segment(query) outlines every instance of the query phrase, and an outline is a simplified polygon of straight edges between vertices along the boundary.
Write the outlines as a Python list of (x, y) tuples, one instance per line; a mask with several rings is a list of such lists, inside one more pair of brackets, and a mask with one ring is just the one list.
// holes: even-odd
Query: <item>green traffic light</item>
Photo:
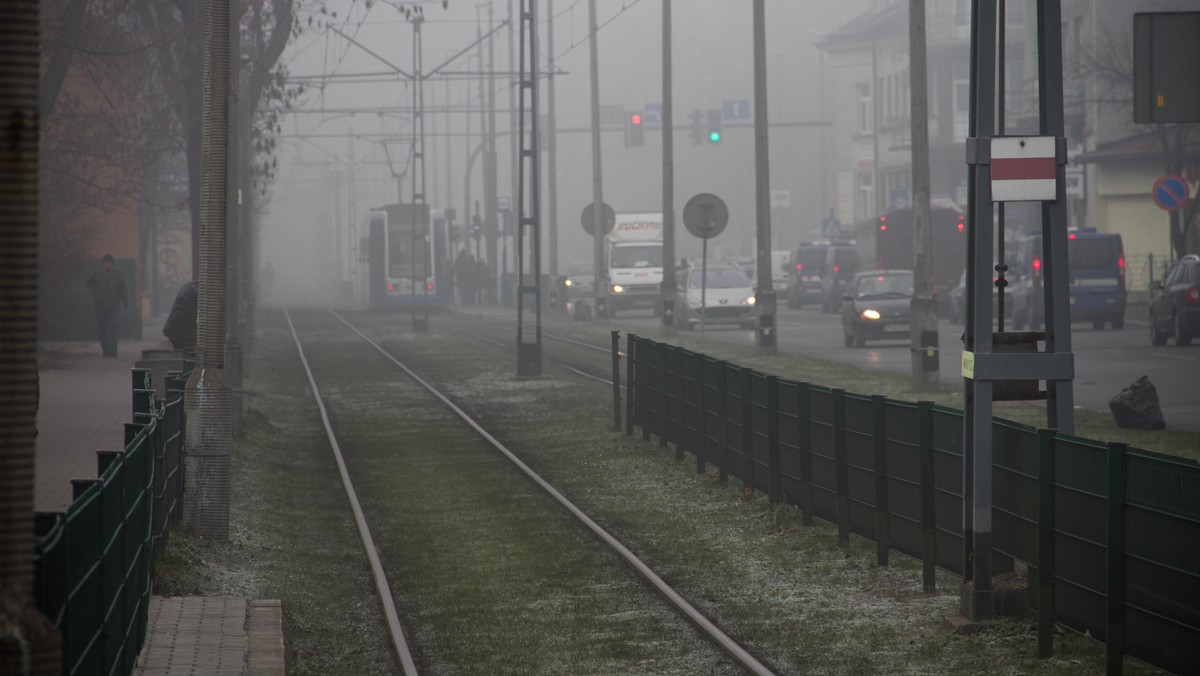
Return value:
[(715, 143), (719, 142), (721, 140), (721, 136), (720, 132), (714, 131), (710, 133), (709, 138), (710, 142)]

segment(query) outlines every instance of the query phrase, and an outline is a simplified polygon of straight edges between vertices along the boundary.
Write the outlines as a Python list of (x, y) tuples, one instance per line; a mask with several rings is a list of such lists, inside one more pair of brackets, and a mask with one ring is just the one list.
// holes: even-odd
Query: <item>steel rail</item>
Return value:
[(382, 603), (390, 634), (405, 676), (416, 676), (418, 672), (406, 640), (404, 630), (400, 623), (393, 596), (379, 557), (377, 549), (351, 480), (319, 389), (288, 311), (283, 307), (285, 316), (320, 414), (327, 438), (333, 451), (346, 494), (349, 500), (360, 536), (368, 558), (378, 594)]
[(732, 658), (753, 674), (768, 675), (774, 674), (744, 648), (726, 634), (686, 600), (622, 543), (609, 533), (540, 476), (504, 445), (446, 396), (335, 311), (329, 310), (331, 314), (440, 401), (493, 446), (613, 550), (660, 594), (669, 603)]

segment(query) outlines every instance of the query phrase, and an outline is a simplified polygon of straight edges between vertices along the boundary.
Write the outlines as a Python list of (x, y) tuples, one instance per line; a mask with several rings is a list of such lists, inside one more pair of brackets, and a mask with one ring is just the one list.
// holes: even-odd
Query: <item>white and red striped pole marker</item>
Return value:
[(1056, 199), (1057, 189), (1056, 138), (1049, 136), (1035, 137), (992, 137), (991, 142), (991, 183), (992, 201), (1052, 201)]

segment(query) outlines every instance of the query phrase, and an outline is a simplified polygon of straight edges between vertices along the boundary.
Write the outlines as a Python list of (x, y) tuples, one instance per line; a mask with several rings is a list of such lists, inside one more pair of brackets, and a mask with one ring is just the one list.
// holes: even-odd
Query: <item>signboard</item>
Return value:
[(695, 196), (688, 201), (683, 209), (682, 216), (686, 229), (695, 236), (704, 240), (719, 235), (725, 228), (728, 222), (728, 210), (722, 199), (714, 195), (706, 193), (702, 193)]
[(1170, 212), (1179, 210), (1188, 200), (1190, 196), (1190, 191), (1187, 183), (1181, 176), (1168, 174), (1161, 177), (1155, 182), (1152, 191), (1152, 197), (1155, 203), (1160, 209)]
[[(615, 223), (615, 213), (611, 207), (605, 203), (601, 202), (601, 222), (603, 229), (602, 235), (606, 235), (611, 232)], [(590, 237), (593, 233), (593, 203), (589, 203), (584, 208), (581, 215), (581, 223), (584, 230)]]
[(1055, 201), (1057, 192), (1056, 137), (1039, 137), (992, 137), (991, 142), (991, 182), (992, 202), (1014, 201)]
[(741, 120), (750, 118), (750, 105), (748, 100), (744, 99), (738, 100), (727, 100), (723, 101), (722, 112), (723, 118), (727, 120)]
[(663, 108), (661, 104), (657, 103), (647, 103), (644, 108), (644, 121), (647, 126), (661, 126), (663, 122)]
[(1200, 12), (1157, 12), (1135, 13), (1133, 19), (1133, 104), (1134, 122), (1143, 124), (1158, 123), (1200, 123), (1200, 73), (1196, 66), (1200, 59), (1200, 42), (1195, 38), (1200, 31)]

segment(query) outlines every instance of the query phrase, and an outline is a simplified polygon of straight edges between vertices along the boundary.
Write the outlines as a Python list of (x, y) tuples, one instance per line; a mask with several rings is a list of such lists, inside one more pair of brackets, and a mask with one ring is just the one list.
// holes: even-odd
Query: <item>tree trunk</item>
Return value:
[(33, 526), (36, 417), (38, 402), (37, 342), (38, 223), (37, 219), (39, 0), (7, 0), (0, 4), (0, 88), (7, 94), (0, 98), (0, 113), (5, 141), (0, 156), (0, 232), (0, 267), (5, 273), (0, 281), (0, 314), (5, 325), (0, 337), (0, 572), (0, 674), (59, 674), (61, 645), (57, 630), (36, 607), (33, 586)]

